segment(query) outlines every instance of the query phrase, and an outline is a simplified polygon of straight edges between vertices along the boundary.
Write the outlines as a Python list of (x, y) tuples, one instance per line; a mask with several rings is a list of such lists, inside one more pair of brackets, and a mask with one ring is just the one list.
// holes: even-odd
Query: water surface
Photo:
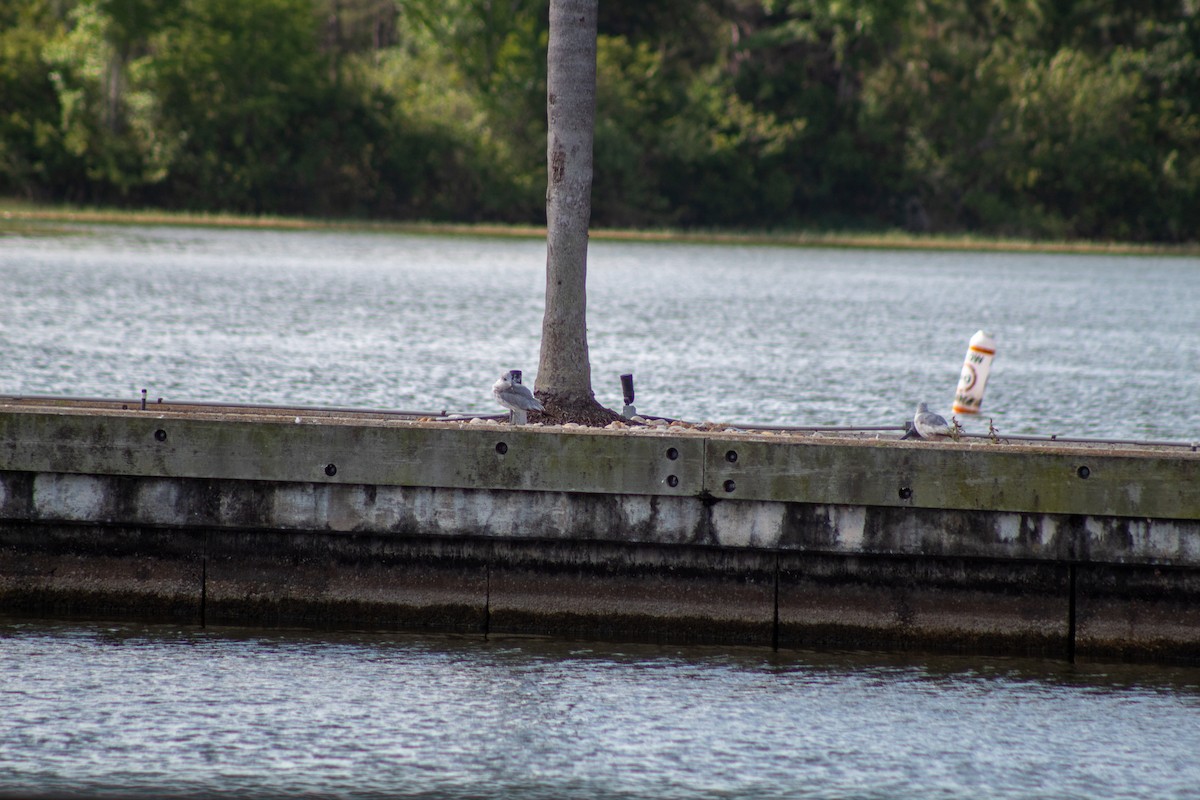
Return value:
[[(897, 425), (923, 400), (948, 415), (969, 338), (982, 327), (995, 335), (999, 347), (981, 416), (964, 420), (969, 430), (984, 433), (990, 420), (1001, 433), (1194, 441), (1200, 436), (1200, 258), (904, 251), (600, 242), (589, 249), (588, 315), (594, 390), (602, 403), (621, 408), (620, 373), (633, 372), (641, 411), (692, 420), (787, 425)], [(0, 236), (0, 352), (5, 357), (0, 393), (138, 397), (142, 387), (154, 398), (496, 413), (489, 386), (502, 371), (517, 367), (536, 380), (544, 290), (545, 243), (537, 240), (438, 237), (359, 232), (283, 232), (194, 228), (71, 225)]]
[(94, 623), (65, 623), (0, 622), (0, 715), (0, 794), (113, 796), (244, 796), (577, 798), (1196, 798), (1200, 779), (1200, 670), (1068, 665), (1050, 662), (625, 646), (515, 639), (425, 638), (378, 634), (313, 634)]
[[(1200, 798), (1200, 674), (1196, 670), (995, 660), (575, 644), (523, 639), (490, 640), (0, 620), (0, 796), (628, 798)], [(633, 371), (641, 410), (686, 419), (793, 425), (900, 424), (922, 399), (947, 414), (968, 341), (979, 327), (994, 333), (1000, 347), (977, 431), (992, 421), (1003, 432), (1190, 441), (1200, 439), (1200, 259), (914, 252), (594, 242), (590, 250), (588, 310), (594, 389), (609, 407), (621, 406), (619, 374)], [(0, 393), (137, 398), (143, 386), (153, 398), (495, 413), (488, 387), (504, 369), (521, 368), (535, 381), (544, 288), (544, 244), (539, 241), (337, 232), (280, 232), (160, 227), (32, 225), (0, 238)]]

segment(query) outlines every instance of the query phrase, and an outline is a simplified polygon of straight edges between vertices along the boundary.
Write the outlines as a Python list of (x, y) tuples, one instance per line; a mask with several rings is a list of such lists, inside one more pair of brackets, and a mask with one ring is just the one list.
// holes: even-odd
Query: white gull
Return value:
[(955, 435), (955, 429), (939, 414), (929, 411), (927, 403), (923, 402), (918, 405), (913, 421), (914, 428), (919, 436), (926, 439), (936, 438), (944, 436), (951, 436)]
[(510, 422), (518, 424), (525, 424), (527, 411), (544, 411), (544, 407), (528, 388), (520, 382), (519, 373), (511, 370), (506, 372), (493, 384), (492, 391), (494, 397), (501, 405), (510, 410)]

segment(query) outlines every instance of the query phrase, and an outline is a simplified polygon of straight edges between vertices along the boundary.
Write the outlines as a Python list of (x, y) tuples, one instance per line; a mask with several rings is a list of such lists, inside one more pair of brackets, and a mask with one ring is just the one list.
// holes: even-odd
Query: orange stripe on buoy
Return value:
[(988, 355), (995, 355), (995, 349), (989, 349), (980, 347), (976, 345), (970, 345), (969, 350), (983, 354)]

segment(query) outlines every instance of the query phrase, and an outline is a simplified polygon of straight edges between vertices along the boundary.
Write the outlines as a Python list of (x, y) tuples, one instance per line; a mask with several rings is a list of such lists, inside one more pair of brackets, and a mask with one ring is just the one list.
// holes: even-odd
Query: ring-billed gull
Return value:
[(955, 429), (939, 414), (929, 411), (927, 403), (921, 402), (918, 406), (913, 421), (914, 428), (920, 437), (928, 439), (955, 435)]
[(527, 421), (526, 412), (531, 411), (545, 411), (544, 407), (531, 391), (520, 382), (520, 372), (513, 370), (506, 372), (493, 384), (492, 391), (495, 398), (500, 404), (510, 410), (510, 422), (517, 424), (523, 424)]

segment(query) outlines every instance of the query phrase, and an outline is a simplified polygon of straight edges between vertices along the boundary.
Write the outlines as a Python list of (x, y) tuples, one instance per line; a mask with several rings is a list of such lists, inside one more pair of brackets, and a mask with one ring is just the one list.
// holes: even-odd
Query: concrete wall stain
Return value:
[(1101, 453), (1015, 452), (979, 447), (773, 441), (746, 436), (641, 435), (479, 426), (224, 421), (116, 412), (97, 416), (0, 412), (0, 612), (159, 615), (186, 621), (547, 634), (778, 646), (896, 647), (1185, 661), (1200, 659), (1200, 505), (1190, 487), (1200, 460)]

